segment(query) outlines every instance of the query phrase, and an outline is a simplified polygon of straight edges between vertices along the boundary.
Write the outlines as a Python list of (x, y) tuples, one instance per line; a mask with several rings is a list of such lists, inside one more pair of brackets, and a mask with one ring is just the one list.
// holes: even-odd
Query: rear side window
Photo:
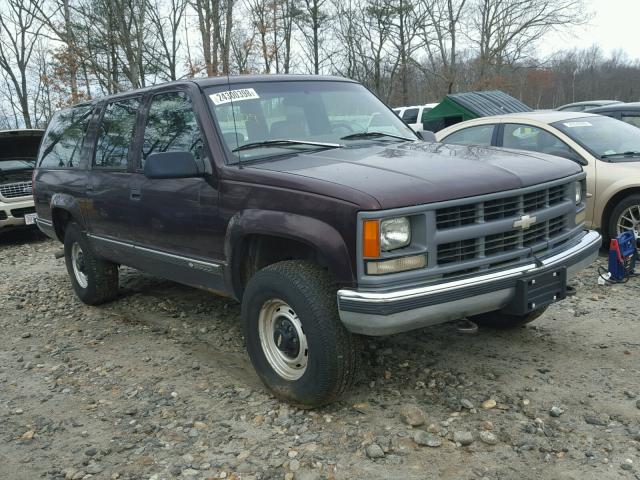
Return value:
[(139, 98), (133, 98), (109, 103), (106, 107), (98, 132), (98, 137), (94, 160), (94, 167), (98, 168), (119, 169), (127, 169), (128, 157), (135, 128), (137, 113), (140, 102)]
[(405, 110), (402, 116), (402, 120), (403, 119), (405, 123), (416, 123), (417, 121), (418, 113), (418, 109), (416, 108), (411, 108), (406, 110)]
[(494, 129), (494, 125), (480, 125), (459, 130), (451, 134), (443, 139), (442, 142), (448, 144), (472, 145), (491, 146)]
[(40, 157), (39, 164), (40, 168), (78, 168), (83, 140), (91, 117), (92, 109), (91, 105), (86, 105), (60, 111), (54, 115), (48, 128), (40, 149)]
[(621, 120), (634, 126), (640, 128), (640, 114), (636, 114), (624, 113), (621, 116)]
[(145, 160), (151, 153), (168, 152), (191, 152), (196, 160), (200, 160), (202, 156), (203, 141), (190, 98), (185, 92), (170, 92), (154, 95), (149, 110), (147, 122), (145, 129), (141, 161), (142, 168)]

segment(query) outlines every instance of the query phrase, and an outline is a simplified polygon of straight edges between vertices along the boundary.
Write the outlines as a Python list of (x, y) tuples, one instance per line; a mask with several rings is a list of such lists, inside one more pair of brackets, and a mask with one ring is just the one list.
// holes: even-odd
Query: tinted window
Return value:
[(504, 131), (503, 147), (517, 149), (535, 151), (565, 157), (571, 158), (573, 151), (569, 146), (554, 135), (537, 127), (517, 124), (505, 124)]
[(626, 114), (624, 112), (621, 116), (621, 120), (634, 126), (640, 128), (640, 114)]
[(106, 107), (100, 127), (99, 132), (94, 161), (94, 166), (100, 168), (126, 169), (127, 165), (129, 152), (135, 128), (136, 119), (138, 108), (140, 103), (138, 98), (133, 98), (109, 103)]
[(452, 144), (470, 145), (491, 146), (493, 134), (494, 129), (494, 125), (480, 125), (463, 129), (453, 133), (443, 139), (443, 143)]
[(80, 106), (73, 108), (61, 111), (54, 115), (48, 128), (40, 150), (40, 167), (45, 168), (73, 168), (78, 166), (84, 136), (91, 116), (92, 106)]
[(418, 109), (416, 108), (411, 108), (406, 110), (405, 110), (402, 116), (402, 118), (405, 122), (406, 123), (416, 123), (417, 121), (418, 113)]
[(155, 95), (152, 100), (145, 129), (141, 162), (143, 166), (147, 156), (153, 153), (178, 151), (183, 152), (191, 152), (196, 160), (202, 158), (202, 150), (203, 142), (190, 98), (185, 92), (170, 92)]

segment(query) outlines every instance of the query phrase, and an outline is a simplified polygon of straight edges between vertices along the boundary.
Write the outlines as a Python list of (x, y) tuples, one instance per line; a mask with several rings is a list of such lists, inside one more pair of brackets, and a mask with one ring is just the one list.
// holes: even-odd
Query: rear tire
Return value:
[(327, 272), (315, 264), (305, 261), (284, 261), (269, 266), (256, 273), (249, 281), (242, 299), (242, 318), (246, 346), (254, 368), (265, 385), (277, 397), (302, 408), (315, 408), (335, 401), (353, 384), (358, 358), (357, 338), (348, 332), (340, 321), (337, 308), (336, 291)]
[(479, 326), (502, 330), (518, 328), (535, 320), (545, 313), (547, 306), (524, 315), (510, 315), (498, 311), (494, 312), (490, 312), (470, 317), (468, 319), (478, 324)]
[(79, 226), (75, 223), (70, 223), (65, 230), (64, 244), (65, 262), (75, 293), (82, 302), (89, 305), (97, 305), (113, 299), (118, 295), (118, 268), (116, 264), (99, 258), (94, 254), (90, 244)]

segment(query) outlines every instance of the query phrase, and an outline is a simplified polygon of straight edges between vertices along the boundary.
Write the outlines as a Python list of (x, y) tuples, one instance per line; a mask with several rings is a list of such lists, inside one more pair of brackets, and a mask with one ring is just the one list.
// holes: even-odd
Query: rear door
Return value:
[[(222, 289), (222, 266), (225, 225), (221, 223), (218, 213), (218, 191), (211, 176), (204, 174), (211, 159), (205, 140), (189, 87), (175, 89), (156, 92), (148, 99), (141, 127), (141, 136), (135, 157), (136, 163), (130, 186), (130, 207), (135, 235), (136, 253), (140, 261), (145, 262), (144, 269), (184, 283), (202, 285), (216, 289)], [(146, 159), (150, 154), (164, 152), (191, 152), (204, 175), (195, 178), (149, 179), (143, 173)]]
[[(106, 256), (111, 258), (130, 253), (133, 240), (130, 205), (130, 170), (133, 139), (141, 101), (140, 95), (110, 101), (103, 106), (100, 121), (97, 128), (94, 151), (91, 163), (91, 172), (85, 186), (91, 205), (88, 217), (90, 234), (96, 241), (97, 248)], [(127, 263), (125, 258), (121, 263)]]

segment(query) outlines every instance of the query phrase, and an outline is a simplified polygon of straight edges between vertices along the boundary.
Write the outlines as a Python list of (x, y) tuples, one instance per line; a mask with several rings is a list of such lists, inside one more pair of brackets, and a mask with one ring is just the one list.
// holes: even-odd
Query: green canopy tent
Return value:
[(513, 97), (499, 90), (461, 93), (448, 95), (437, 106), (423, 114), (421, 120), (424, 129), (435, 132), (454, 124), (474, 118), (509, 113), (525, 112), (532, 111), (530, 107)]

